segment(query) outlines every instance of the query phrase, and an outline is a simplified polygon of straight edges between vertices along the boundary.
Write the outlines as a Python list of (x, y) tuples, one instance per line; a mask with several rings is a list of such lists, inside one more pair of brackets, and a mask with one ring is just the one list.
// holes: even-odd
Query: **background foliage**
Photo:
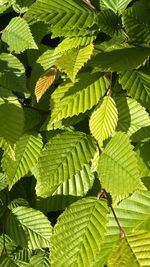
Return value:
[(0, 171), (0, 266), (5, 267), (76, 267), (104, 267), (150, 266), (150, 125), (150, 11), (150, 3), (146, 0), (94, 0), (90, 2), (86, 0), (23, 0), (0, 0), (1, 23), (0, 60), (0, 153), (1, 160)]

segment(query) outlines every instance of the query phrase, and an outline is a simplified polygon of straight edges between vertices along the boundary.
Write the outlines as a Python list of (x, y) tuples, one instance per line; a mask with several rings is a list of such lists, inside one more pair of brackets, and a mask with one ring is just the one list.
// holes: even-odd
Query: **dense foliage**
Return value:
[(0, 146), (1, 150), (0, 185), (0, 267), (6, 267), (76, 267), (127, 267), (150, 266), (150, 111), (150, 2), (146, 0), (78, 0), (0, 0), (1, 23), (0, 60)]

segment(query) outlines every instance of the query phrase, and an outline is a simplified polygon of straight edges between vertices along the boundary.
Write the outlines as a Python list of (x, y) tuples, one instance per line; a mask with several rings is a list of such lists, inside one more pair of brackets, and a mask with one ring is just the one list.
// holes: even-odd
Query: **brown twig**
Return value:
[(125, 237), (125, 233), (122, 227), (121, 226), (116, 214), (114, 210), (114, 208), (113, 208), (111, 203), (109, 203), (108, 196), (108, 194), (105, 189), (102, 189), (97, 195), (98, 200), (99, 198), (103, 198), (107, 200), (108, 205), (110, 208), (116, 221), (118, 227), (120, 232), (120, 236), (123, 237)]

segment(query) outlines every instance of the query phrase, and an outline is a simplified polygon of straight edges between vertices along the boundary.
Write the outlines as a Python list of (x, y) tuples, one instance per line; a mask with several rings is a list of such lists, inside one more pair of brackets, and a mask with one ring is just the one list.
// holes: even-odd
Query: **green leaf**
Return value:
[[(15, 243), (9, 236), (5, 234), (1, 234), (0, 237), (0, 252), (1, 258), (4, 254), (5, 256), (5, 250), (6, 247), (7, 253), (7, 255), (10, 256), (16, 252), (17, 245)], [(4, 239), (5, 241), (5, 247), (4, 249)]]
[(148, 267), (150, 264), (150, 233), (142, 231), (138, 231), (137, 233), (131, 234), (126, 237), (126, 239), (121, 240), (114, 249), (113, 253), (110, 255), (109, 264), (110, 267), (117, 267), (121, 266), (124, 267), (129, 266), (129, 264), (134, 267), (142, 266), (146, 266)]
[(138, 164), (140, 171), (140, 173), (141, 177), (148, 176), (150, 176), (150, 153), (149, 155), (150, 147), (150, 141), (147, 142), (138, 144), (136, 147), (136, 151), (138, 158)]
[(22, 63), (13, 55), (11, 54), (1, 53), (0, 56), (0, 82), (2, 86), (10, 90), (12, 90), (16, 92), (27, 92), (26, 85), (25, 69)]
[(118, 132), (109, 142), (106, 146), (99, 160), (98, 171), (99, 177), (102, 183), (103, 189), (104, 187), (108, 193), (109, 191), (113, 198), (121, 199), (127, 197), (131, 193), (138, 189), (142, 189), (142, 183), (139, 177), (138, 164), (137, 160), (136, 155), (130, 142), (128, 136), (123, 133)]
[(132, 0), (100, 0), (100, 5), (101, 9), (107, 9), (107, 8), (112, 10), (116, 13), (122, 13), (128, 5)]
[(89, 163), (94, 154), (95, 149), (95, 145), (92, 139), (86, 135), (80, 132), (65, 132), (55, 136), (49, 140), (42, 152), (39, 158), (37, 169), (38, 169), (35, 174), (37, 181), (36, 189), (37, 195), (43, 197), (47, 197), (53, 194), (61, 184), (79, 172), (83, 167), (83, 165)]
[(139, 267), (139, 265), (137, 261), (136, 260), (135, 256), (132, 251), (132, 249), (129, 244), (127, 239), (124, 238), (124, 239), (119, 240), (119, 241), (115, 247), (110, 255), (108, 262), (108, 263), (110, 267), (120, 267), (120, 266), (124, 267), (128, 266)]
[(51, 119), (47, 127), (47, 130), (51, 128), (52, 124), (65, 118), (71, 117), (75, 115), (80, 115), (78, 114), (83, 113), (90, 109), (95, 105), (97, 104), (99, 100), (105, 93), (108, 88), (109, 84), (109, 82), (107, 78), (102, 74), (97, 72), (92, 74), (87, 72), (88, 73), (83, 73), (79, 75), (77, 80), (75, 84), (74, 84), (70, 82), (66, 82), (59, 86), (54, 92), (51, 97), (51, 108), (52, 110)]
[(137, 229), (149, 231), (150, 233), (150, 215), (147, 219), (140, 223), (137, 227)]
[(26, 16), (32, 19), (33, 20), (40, 20), (45, 22), (46, 23), (51, 24), (51, 28), (52, 32), (59, 29), (60, 35), (61, 37), (61, 31), (63, 30), (68, 31), (71, 29), (78, 28), (86, 28), (90, 27), (94, 24), (96, 16), (96, 13), (86, 5), (86, 4), (79, 0), (74, 1), (72, 0), (64, 0), (60, 6), (60, 1), (58, 0), (53, 1), (45, 0), (38, 0), (31, 6), (26, 14)]
[(52, 233), (52, 228), (50, 224), (50, 223), (45, 215), (39, 211), (32, 208), (25, 207), (23, 206), (19, 206), (21, 207), (14, 208), (8, 217), (6, 229), (10, 237), (19, 245), (23, 247), (27, 247), (31, 249), (44, 248), (49, 247), (50, 245), (50, 240)]
[(15, 260), (10, 257), (6, 256), (3, 256), (0, 260), (0, 266), (3, 267), (32, 267), (30, 264), (22, 261), (18, 260), (15, 259)]
[(117, 49), (115, 49), (111, 51), (98, 53), (95, 57), (92, 58), (91, 63), (94, 67), (98, 67), (100, 71), (124, 71), (126, 70), (135, 68), (142, 64), (148, 57), (150, 54), (150, 48), (140, 47), (136, 46), (138, 47), (129, 47)]
[[(143, 134), (143, 140), (146, 134), (145, 129), (145, 127), (150, 126), (150, 119), (149, 115), (146, 111), (144, 107), (143, 107), (135, 100), (128, 97), (117, 97), (119, 98), (115, 98), (116, 105), (118, 110), (118, 119), (117, 130), (120, 131), (120, 130), (124, 132), (133, 139), (136, 140), (136, 132), (137, 134), (140, 129), (141, 133), (141, 137)], [(147, 134), (149, 137), (148, 132), (149, 132), (147, 129)], [(137, 138), (138, 140), (138, 135)]]
[(90, 58), (93, 52), (93, 44), (89, 44), (89, 45), (81, 49), (73, 49), (67, 52), (63, 55), (56, 61), (56, 65), (59, 70), (65, 72), (71, 80), (72, 82), (76, 82), (75, 81), (76, 76), (79, 71)]
[(12, 18), (8, 25), (4, 30), (2, 34), (2, 40), (8, 44), (10, 52), (20, 53), (26, 50), (27, 49), (37, 49), (37, 46), (33, 38), (29, 27), (27, 23), (23, 18), (19, 17), (14, 17), (16, 18)]
[(112, 10), (108, 9), (106, 10), (104, 10), (99, 13), (98, 18), (98, 24), (100, 28), (101, 31), (106, 33), (110, 35), (111, 36), (112, 36), (118, 31), (119, 21), (118, 17)]
[(82, 196), (85, 196), (88, 191), (92, 186), (95, 178), (93, 173), (91, 171), (90, 165), (86, 164), (85, 164), (80, 171), (76, 172), (76, 174), (72, 176), (68, 179), (63, 182), (60, 183), (58, 187), (54, 192), (51, 197), (46, 198), (42, 198), (38, 197), (37, 200), (37, 208), (44, 212), (47, 212), (55, 210), (62, 210), (68, 206), (70, 204)]
[(25, 262), (29, 262), (33, 252), (31, 251), (33, 250), (26, 248), (22, 248), (24, 249), (17, 249), (17, 250), (14, 254), (14, 259), (20, 260)]
[(69, 37), (66, 38), (60, 43), (58, 45), (55, 49), (54, 53), (56, 53), (56, 54), (60, 52), (62, 53), (69, 50), (73, 48), (82, 47), (82, 46), (84, 47), (90, 44), (95, 40), (96, 36), (96, 35), (93, 34), (93, 35), (82, 36), (69, 38)]
[(129, 70), (122, 73), (119, 73), (119, 82), (122, 86), (122, 88), (127, 90), (128, 94), (128, 95), (137, 100), (140, 101), (145, 104), (145, 103), (148, 104), (150, 100), (150, 69), (148, 68), (142, 68), (138, 70)]
[(90, 122), (89, 127), (90, 125), (90, 130), (92, 134), (100, 144), (102, 144), (104, 140), (111, 136), (114, 131), (116, 127), (118, 118), (118, 114), (115, 101), (114, 101), (112, 97), (108, 96), (105, 96), (98, 106), (96, 108), (92, 114), (91, 119), (90, 117)]
[(8, 97), (7, 92), (4, 91), (3, 96), (4, 97), (0, 97), (0, 135), (2, 138), (3, 136), (5, 140), (12, 144), (16, 142), (18, 140), (22, 133), (24, 125), (24, 113), (20, 103), (19, 102), (16, 98), (15, 96)]
[(92, 27), (84, 28), (77, 28), (79, 27), (73, 28), (67, 28), (67, 31), (66, 28), (56, 27), (52, 29), (52, 38), (61, 37), (76, 37), (85, 36), (85, 37), (89, 35), (96, 35), (96, 34), (98, 30), (97, 24), (96, 26), (95, 23)]
[(107, 204), (105, 200), (98, 200), (93, 197), (83, 199), (72, 204), (59, 218), (54, 228), (54, 234), (51, 240), (51, 254), (52, 266), (56, 267), (63, 266), (89, 266), (96, 258), (98, 252), (99, 252), (106, 228), (107, 216), (108, 211)]
[[(125, 199), (118, 204), (115, 205), (114, 208), (117, 218), (120, 223), (126, 234), (127, 235), (130, 233), (137, 231), (136, 229), (141, 223), (145, 221), (149, 218), (150, 210), (150, 192), (142, 191), (141, 190), (136, 192), (131, 196), (130, 197)], [(109, 220), (107, 224), (107, 232), (106, 232), (104, 240), (101, 247), (101, 250), (97, 256), (97, 259), (95, 264), (91, 265), (93, 267), (97, 266), (95, 267), (104, 266), (107, 262), (107, 260), (116, 242), (120, 241), (120, 236), (119, 229), (113, 214), (111, 213), (110, 212)]]
[(136, 3), (138, 4), (135, 4), (131, 7), (126, 10), (123, 14), (123, 23), (126, 31), (129, 37), (132, 41), (140, 43), (146, 43), (144, 42), (150, 43), (150, 22), (149, 11), (147, 7), (140, 3)]
[(30, 262), (31, 266), (42, 267), (49, 267), (51, 266), (50, 263), (49, 255), (47, 253), (43, 252), (39, 252), (39, 253), (31, 257)]
[(2, 161), (3, 168), (5, 171), (6, 176), (9, 182), (9, 189), (11, 189), (14, 184), (24, 176), (28, 174), (28, 173), (36, 163), (40, 154), (40, 152), (42, 148), (43, 142), (42, 144), (42, 139), (40, 135), (36, 136), (32, 135), (23, 135), (18, 141), (16, 144), (15, 149), (15, 160), (13, 160), (5, 153), (3, 157), (3, 163)]

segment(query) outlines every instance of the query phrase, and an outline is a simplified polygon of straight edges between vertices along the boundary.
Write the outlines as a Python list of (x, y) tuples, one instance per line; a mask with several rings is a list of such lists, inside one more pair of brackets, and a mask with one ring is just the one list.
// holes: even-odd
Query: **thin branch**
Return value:
[(114, 210), (114, 208), (113, 208), (111, 203), (109, 203), (108, 194), (105, 189), (102, 189), (97, 195), (97, 199), (101, 198), (105, 198), (107, 201), (109, 207), (110, 207), (115, 219), (120, 232), (120, 236), (123, 237), (125, 237), (125, 233), (122, 227), (121, 226), (121, 225)]

